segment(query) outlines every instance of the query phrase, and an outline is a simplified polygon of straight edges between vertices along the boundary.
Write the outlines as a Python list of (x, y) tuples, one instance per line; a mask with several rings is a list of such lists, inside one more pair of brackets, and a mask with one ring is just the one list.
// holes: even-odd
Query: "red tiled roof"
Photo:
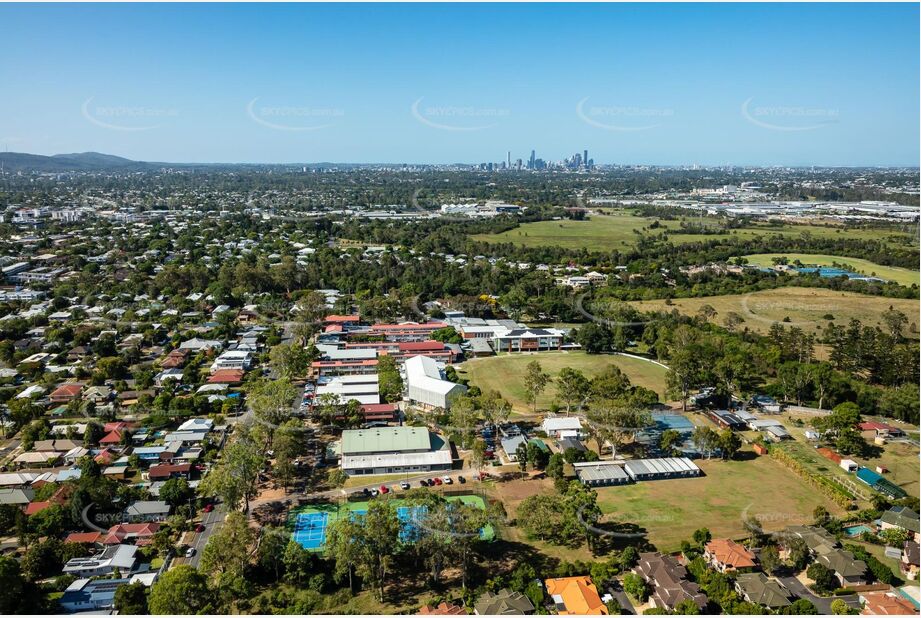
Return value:
[(52, 506), (54, 504), (50, 501), (37, 501), (29, 503), (24, 512), (28, 516), (30, 516), (40, 512), (45, 509)]
[(206, 382), (213, 384), (217, 383), (234, 384), (242, 382), (245, 374), (244, 370), (234, 369), (220, 369), (213, 374)]
[(68, 397), (72, 398), (78, 396), (82, 390), (83, 384), (67, 383), (61, 385), (51, 393), (50, 397), (55, 398), (61, 398)]
[(98, 542), (103, 533), (98, 532), (82, 532), (78, 533), (70, 533), (65, 539), (65, 543), (94, 543)]
[(895, 428), (885, 423), (874, 421), (866, 421), (858, 424), (858, 428), (863, 431), (880, 430), (890, 430)]
[(417, 614), (419, 615), (466, 615), (466, 611), (460, 606), (442, 601), (438, 606), (424, 605)]
[(718, 563), (735, 568), (749, 568), (755, 566), (755, 555), (743, 546), (729, 539), (715, 539), (706, 544), (706, 549)]
[(105, 436), (100, 440), (100, 444), (120, 444), (122, 437), (121, 432), (117, 430), (112, 430)]

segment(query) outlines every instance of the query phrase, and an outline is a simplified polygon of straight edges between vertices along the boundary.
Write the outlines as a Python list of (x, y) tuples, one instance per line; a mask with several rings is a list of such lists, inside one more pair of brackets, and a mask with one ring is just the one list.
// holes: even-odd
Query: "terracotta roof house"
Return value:
[(552, 598), (556, 606), (558, 615), (608, 615), (607, 607), (602, 601), (595, 586), (590, 577), (586, 576), (554, 578), (545, 580), (547, 592)]
[(100, 532), (80, 532), (78, 533), (70, 533), (65, 539), (64, 543), (92, 544), (99, 543), (104, 534)]
[(535, 611), (535, 607), (529, 598), (519, 592), (508, 589), (501, 589), (495, 593), (484, 592), (475, 603), (474, 613), (478, 615), (524, 615), (531, 614)]
[(421, 608), (417, 615), (466, 615), (466, 611), (461, 606), (443, 601), (436, 606), (426, 605)]
[(906, 599), (897, 593), (889, 591), (862, 592), (859, 597), (864, 604), (864, 607), (861, 613), (864, 615), (909, 615), (918, 616), (918, 610)]
[(245, 374), (243, 370), (237, 369), (220, 369), (210, 376), (207, 382), (210, 384), (237, 384), (242, 383)]
[(160, 523), (154, 522), (148, 522), (146, 523), (135, 523), (119, 524), (111, 527), (106, 535), (102, 538), (101, 542), (107, 545), (120, 544), (126, 541), (134, 540), (136, 545), (141, 546), (149, 544), (153, 536), (157, 533), (160, 528)]
[(71, 383), (65, 383), (56, 388), (49, 396), (49, 400), (54, 403), (66, 403), (79, 398), (83, 388), (83, 384)]
[(792, 600), (792, 596), (782, 584), (761, 572), (755, 573), (741, 573), (736, 576), (736, 588), (740, 595), (747, 601), (775, 609), (789, 605)]
[(654, 588), (651, 597), (653, 606), (672, 611), (679, 602), (686, 600), (692, 600), (702, 610), (707, 604), (707, 598), (700, 590), (699, 586), (687, 579), (687, 571), (674, 557), (652, 552), (640, 553), (638, 565), (633, 570)]
[(25, 515), (30, 516), (40, 512), (52, 506), (54, 503), (50, 501), (37, 501), (29, 503), (24, 511)]
[(121, 444), (122, 438), (123, 430), (112, 430), (103, 437), (100, 441), (100, 445), (116, 445)]
[(704, 557), (712, 567), (722, 572), (726, 572), (752, 568), (756, 566), (755, 555), (742, 545), (730, 539), (714, 539), (705, 545)]

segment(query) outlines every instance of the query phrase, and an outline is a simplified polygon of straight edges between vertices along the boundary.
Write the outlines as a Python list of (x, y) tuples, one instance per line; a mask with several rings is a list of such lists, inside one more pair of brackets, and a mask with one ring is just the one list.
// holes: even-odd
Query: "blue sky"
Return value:
[(144, 160), (204, 162), (476, 162), (528, 157), (532, 148), (544, 159), (557, 160), (584, 149), (599, 163), (799, 165), (918, 165), (919, 155), (919, 8), (917, 4), (494, 5), (5, 5), (0, 6), (4, 34), (0, 42), (0, 148), (44, 154), (93, 150)]

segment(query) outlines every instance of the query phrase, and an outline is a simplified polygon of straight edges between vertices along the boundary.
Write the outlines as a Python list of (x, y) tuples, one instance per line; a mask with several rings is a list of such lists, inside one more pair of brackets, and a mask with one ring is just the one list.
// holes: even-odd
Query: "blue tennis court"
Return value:
[[(310, 550), (320, 549), (326, 542), (326, 527), (338, 519), (338, 514), (334, 512), (303, 512), (296, 516), (293, 539), (304, 548)], [(401, 537), (404, 542), (411, 542), (416, 533), (416, 528), (413, 522), (425, 513), (427, 509), (423, 506), (417, 507), (400, 506), (396, 510), (397, 517), (402, 523)], [(364, 516), (367, 511), (363, 509), (348, 510), (354, 516)]]
[(293, 533), (293, 537), (296, 542), (306, 549), (311, 550), (319, 549), (325, 543), (327, 523), (329, 519), (329, 514), (324, 512), (308, 512), (298, 514), (295, 523), (295, 528)]

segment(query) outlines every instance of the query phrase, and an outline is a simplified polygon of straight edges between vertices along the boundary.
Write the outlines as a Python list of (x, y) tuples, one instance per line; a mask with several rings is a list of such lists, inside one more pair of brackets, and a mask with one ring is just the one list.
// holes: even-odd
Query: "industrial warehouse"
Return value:
[(585, 485), (593, 487), (627, 484), (640, 481), (693, 477), (702, 476), (702, 470), (688, 458), (677, 457), (673, 458), (644, 459), (621, 461), (608, 461), (580, 462), (573, 464), (578, 478)]

